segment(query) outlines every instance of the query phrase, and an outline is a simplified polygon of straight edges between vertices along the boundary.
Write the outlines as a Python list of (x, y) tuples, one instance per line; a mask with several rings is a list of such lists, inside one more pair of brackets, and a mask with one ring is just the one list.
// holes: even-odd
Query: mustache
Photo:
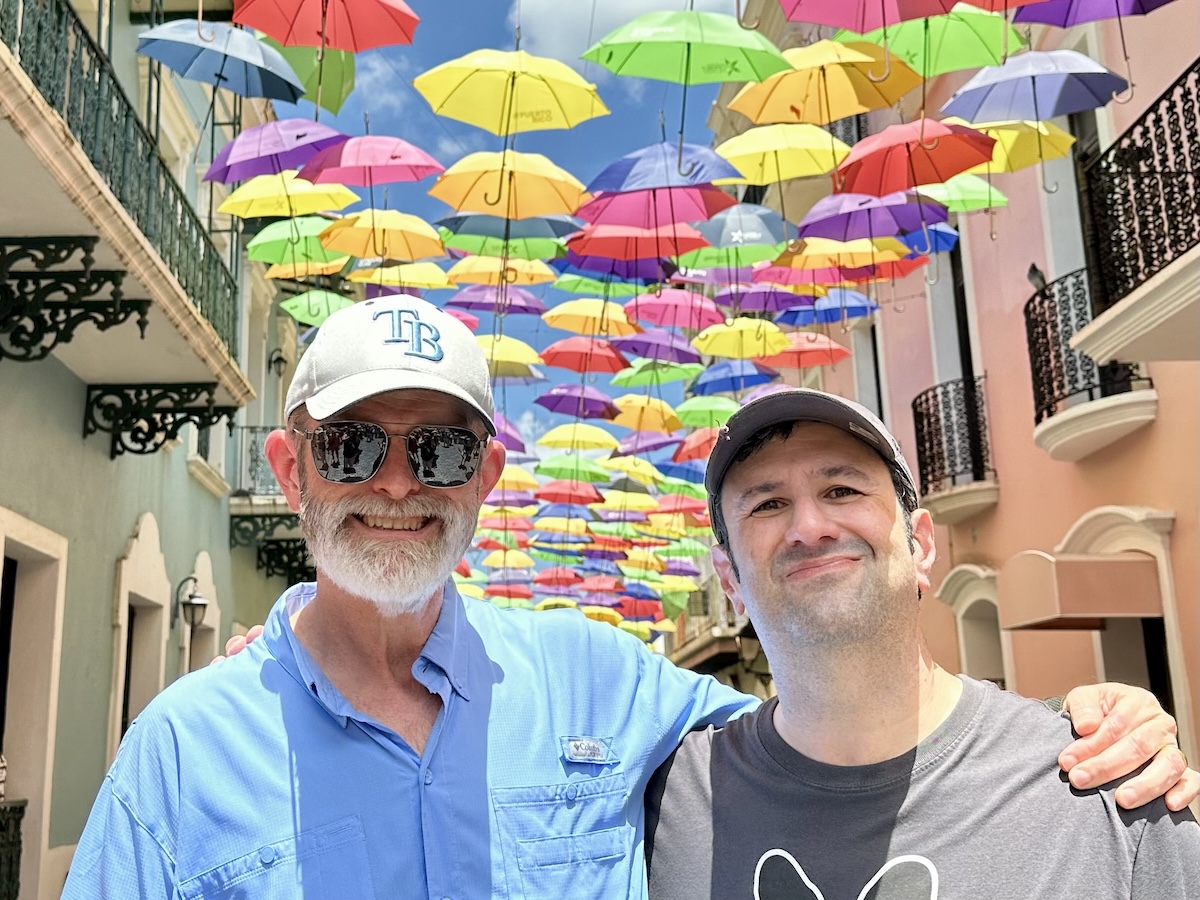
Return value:
[(817, 547), (796, 546), (787, 548), (776, 555), (772, 562), (772, 574), (778, 576), (782, 575), (794, 567), (836, 557), (853, 556), (866, 557), (872, 555), (870, 545), (863, 539), (848, 538), (840, 541), (833, 545)]

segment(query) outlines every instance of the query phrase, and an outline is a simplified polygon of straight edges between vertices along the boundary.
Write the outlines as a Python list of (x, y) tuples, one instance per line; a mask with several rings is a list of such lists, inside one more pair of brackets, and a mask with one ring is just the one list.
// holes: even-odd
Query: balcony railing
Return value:
[(960, 484), (994, 480), (987, 431), (983, 375), (969, 381), (960, 379), (939, 384), (919, 394), (912, 402), (922, 496), (939, 493)]
[(54, 106), (105, 182), (170, 269), (192, 302), (212, 325), (232, 356), (237, 357), (238, 311), (236, 282), (187, 198), (159, 155), (157, 144), (139, 118), (137, 110), (121, 86), (109, 60), (88, 32), (82, 20), (65, 0), (0, 0), (0, 38), (19, 59), (22, 67), (50, 105)]
[(1034, 396), (1035, 424), (1039, 424), (1073, 403), (1126, 392), (1134, 388), (1153, 386), (1148, 378), (1141, 378), (1137, 363), (1115, 363), (1099, 366), (1089, 357), (1071, 348), (1069, 339), (1093, 319), (1093, 309), (1087, 269), (1080, 269), (1050, 283), (1031, 297), (1024, 309), (1025, 322)]
[(0, 801), (0, 900), (17, 900), (20, 884), (19, 880), (21, 852), (21, 823), (27, 804), (25, 800)]
[(1097, 316), (1200, 243), (1200, 58), (1110, 147), (1084, 167), (1095, 267), (1093, 306)]
[(235, 429), (236, 450), (238, 463), (232, 488), (234, 493), (243, 496), (280, 496), (282, 492), (266, 458), (264, 448), (266, 438), (272, 431), (277, 430), (275, 426), (240, 426)]

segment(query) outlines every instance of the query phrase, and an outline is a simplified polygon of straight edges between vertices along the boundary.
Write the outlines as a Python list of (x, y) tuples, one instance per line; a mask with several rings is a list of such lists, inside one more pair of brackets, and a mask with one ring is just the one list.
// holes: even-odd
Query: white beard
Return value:
[[(421, 612), (443, 585), (470, 544), (476, 516), (455, 503), (417, 494), (397, 502), (378, 497), (348, 497), (332, 502), (317, 500), (305, 492), (300, 505), (300, 521), (317, 569), (342, 590), (373, 603), (383, 615), (390, 617)], [(428, 517), (440, 524), (440, 535), (423, 541), (394, 542), (369, 540), (351, 529), (350, 517), (369, 515), (384, 517)]]

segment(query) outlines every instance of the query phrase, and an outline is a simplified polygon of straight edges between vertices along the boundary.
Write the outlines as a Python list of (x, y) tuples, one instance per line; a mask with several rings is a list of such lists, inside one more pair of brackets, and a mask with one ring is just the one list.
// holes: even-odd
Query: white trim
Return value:
[(1158, 395), (1153, 388), (1112, 395), (1078, 404), (1048, 418), (1035, 426), (1032, 436), (1033, 443), (1055, 460), (1076, 462), (1154, 421), (1157, 415)]
[(18, 560), (9, 685), (8, 724), (6, 739), (8, 770), (6, 789), (8, 798), (29, 801), (22, 823), (23, 845), (19, 876), (32, 897), (39, 890), (46, 897), (53, 773), (57, 731), (67, 567), (68, 539), (6, 508), (0, 506), (0, 551)]
[(969, 675), (968, 656), (964, 635), (963, 620), (969, 609), (979, 602), (988, 602), (997, 610), (997, 630), (1006, 689), (1016, 691), (1016, 683), (1011, 632), (999, 627), (999, 599), (996, 581), (997, 571), (989, 567), (970, 564), (960, 564), (947, 573), (936, 593), (937, 598), (952, 609), (955, 616), (960, 670)]
[(977, 515), (995, 506), (998, 502), (1000, 489), (998, 483), (992, 480), (986, 480), (954, 486), (942, 491), (936, 491), (921, 497), (921, 506), (930, 512), (936, 524), (943, 525), (953, 525)]

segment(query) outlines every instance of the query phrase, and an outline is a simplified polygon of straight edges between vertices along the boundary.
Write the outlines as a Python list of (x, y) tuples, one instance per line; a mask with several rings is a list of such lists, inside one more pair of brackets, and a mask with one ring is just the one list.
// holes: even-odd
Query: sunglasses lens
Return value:
[(388, 438), (382, 427), (374, 424), (349, 422), (323, 425), (316, 429), (311, 440), (312, 455), (317, 473), (326, 480), (338, 483), (358, 483), (368, 480), (376, 473), (386, 451)]
[(406, 447), (410, 467), (417, 480), (427, 487), (444, 488), (462, 486), (472, 479), (481, 461), (483, 444), (479, 437), (468, 429), (430, 426), (416, 428), (409, 434)]

